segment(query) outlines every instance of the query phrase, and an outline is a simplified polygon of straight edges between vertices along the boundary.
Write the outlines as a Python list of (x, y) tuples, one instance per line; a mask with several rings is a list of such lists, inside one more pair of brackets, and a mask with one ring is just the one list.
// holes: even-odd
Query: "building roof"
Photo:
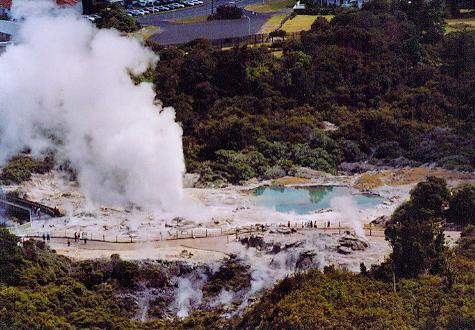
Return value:
[[(12, 1), (14, 0), (0, 0), (0, 8), (5, 9), (10, 9), (12, 5)], [(56, 0), (57, 4), (60, 5), (74, 5), (80, 0)]]
[(12, 5), (12, 0), (0, 0), (0, 8), (5, 9), (10, 9)]
[(79, 1), (77, 0), (58, 0), (56, 1), (58, 5), (74, 5)]

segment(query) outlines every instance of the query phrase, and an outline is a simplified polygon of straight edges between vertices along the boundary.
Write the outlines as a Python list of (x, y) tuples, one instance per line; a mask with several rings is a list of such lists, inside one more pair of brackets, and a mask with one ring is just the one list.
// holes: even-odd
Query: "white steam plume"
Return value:
[(352, 196), (334, 196), (331, 201), (331, 208), (335, 211), (339, 213), (343, 221), (348, 221), (351, 225), (355, 231), (356, 235), (361, 237), (365, 237), (363, 226), (360, 220), (358, 207), (355, 202)]
[(129, 202), (143, 206), (172, 210), (182, 198), (182, 178), (184, 167), (180, 126), (175, 121), (175, 114), (173, 108), (164, 108), (154, 103), (155, 94), (151, 84), (143, 83), (135, 86), (129, 74), (139, 75), (158, 60), (156, 56), (134, 39), (123, 37), (115, 30), (98, 30), (95, 26), (71, 11), (55, 9), (50, 0), (16, 0), (14, 10), (25, 19), (14, 43), (0, 57), (0, 163), (2, 167), (10, 157), (27, 147), (37, 156), (49, 148), (55, 151), (60, 161), (69, 160), (78, 172), (78, 179), (82, 190), (90, 201), (118, 205), (123, 205)]
[(175, 294), (175, 299), (174, 303), (177, 309), (177, 315), (179, 318), (183, 318), (187, 317), (192, 309), (201, 303), (203, 296), (202, 288), (206, 280), (206, 276), (200, 273), (190, 278), (186, 277), (182, 277), (178, 278), (177, 283), (177, 288)]

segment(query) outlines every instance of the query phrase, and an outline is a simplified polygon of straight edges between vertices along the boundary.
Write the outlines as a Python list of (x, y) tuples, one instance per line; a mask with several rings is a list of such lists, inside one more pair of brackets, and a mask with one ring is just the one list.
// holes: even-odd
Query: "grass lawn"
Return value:
[(246, 6), (245, 9), (251, 11), (264, 13), (269, 12), (278, 11), (287, 8), (291, 8), (296, 4), (297, 0), (264, 0), (264, 4), (260, 3), (258, 4), (254, 4)]
[(264, 24), (259, 32), (262, 33), (269, 33), (277, 29), (282, 21), (287, 15), (285, 14), (275, 14)]
[(186, 24), (187, 23), (198, 23), (207, 21), (207, 19), (209, 15), (200, 15), (202, 16), (197, 16), (184, 18), (168, 20), (171, 22), (176, 23)]
[(317, 18), (318, 17), (322, 17), (328, 20), (329, 22), (334, 16), (332, 15), (298, 15), (291, 19), (287, 20), (284, 24), (282, 28), (282, 30), (284, 30), (289, 33), (310, 30), (312, 24)]
[(130, 37), (134, 36), (141, 40), (145, 40), (152, 36), (157, 29), (157, 27), (155, 26), (146, 26), (135, 32), (125, 34)]
[(446, 33), (458, 31), (461, 31), (465, 29), (470, 30), (475, 30), (475, 18), (470, 18), (466, 19), (447, 19), (446, 22), (447, 24), (445, 28)]

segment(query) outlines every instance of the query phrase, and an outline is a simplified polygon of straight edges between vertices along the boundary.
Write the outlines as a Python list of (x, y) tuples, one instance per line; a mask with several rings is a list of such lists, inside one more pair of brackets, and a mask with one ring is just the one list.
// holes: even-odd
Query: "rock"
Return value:
[(183, 184), (184, 188), (193, 188), (199, 182), (200, 178), (200, 174), (196, 173), (185, 173), (183, 180)]
[(260, 251), (266, 250), (266, 249), (272, 245), (272, 243), (267, 243), (265, 242), (263, 237), (259, 235), (253, 235), (248, 238), (249, 237), (245, 237), (240, 240), (241, 244), (242, 244), (248, 247), (253, 247)]
[(278, 227), (277, 230), (278, 233), (284, 234), (288, 234), (292, 233), (292, 229), (288, 227)]
[(286, 243), (284, 246), (283, 250), (286, 250), (292, 248), (296, 248), (301, 246), (305, 243), (302, 241), (295, 241), (297, 242)]
[(337, 250), (338, 253), (347, 255), (352, 253), (352, 249), (348, 247), (343, 246), (339, 246)]
[(307, 270), (314, 267), (314, 264), (313, 260), (316, 255), (317, 254), (313, 251), (305, 251), (300, 254), (298, 259), (296, 263), (296, 269), (303, 271), (303, 270)]
[(386, 224), (389, 220), (390, 218), (387, 216), (383, 215), (383, 216), (378, 217), (375, 219), (371, 221), (372, 226), (373, 225), (382, 226), (386, 226)]
[[(358, 250), (365, 250), (369, 245), (365, 240), (361, 238), (351, 234), (347, 234), (338, 240), (339, 245), (339, 249), (340, 247), (353, 250), (353, 251)], [(342, 254), (343, 252), (338, 251)]]
[(339, 129), (339, 127), (333, 123), (326, 121), (324, 121), (322, 122), (323, 126), (323, 131), (335, 131)]

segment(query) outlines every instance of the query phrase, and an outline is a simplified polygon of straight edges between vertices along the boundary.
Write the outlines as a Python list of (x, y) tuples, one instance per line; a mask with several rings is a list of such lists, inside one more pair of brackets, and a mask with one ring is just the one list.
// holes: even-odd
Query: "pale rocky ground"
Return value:
[[(243, 186), (231, 186), (224, 188), (185, 188), (186, 198), (178, 213), (165, 213), (158, 211), (148, 211), (132, 207), (128, 209), (93, 205), (85, 199), (76, 183), (65, 181), (60, 172), (53, 172), (42, 175), (34, 175), (31, 180), (11, 189), (17, 189), (29, 199), (54, 207), (60, 208), (67, 216), (34, 222), (14, 231), (21, 235), (40, 235), (47, 232), (54, 236), (67, 236), (72, 237), (75, 232), (87, 232), (90, 238), (112, 241), (128, 242), (132, 239), (143, 243), (113, 244), (89, 242), (86, 244), (73, 244), (69, 249), (63, 241), (53, 240), (51, 244), (59, 253), (81, 259), (108, 257), (113, 253), (118, 253), (125, 259), (146, 259), (187, 260), (198, 263), (214, 262), (232, 253), (242, 253), (242, 248), (235, 240), (234, 235), (221, 237), (160, 241), (175, 236), (189, 236), (192, 231), (195, 236), (204, 236), (205, 230), (211, 235), (246, 226), (258, 224), (276, 225), (285, 224), (291, 219), (293, 225), (311, 220), (317, 222), (320, 228), (329, 220), (332, 226), (340, 225), (347, 227), (355, 226), (348, 219), (344, 219), (338, 212), (327, 210), (304, 215), (291, 215), (279, 212), (256, 205), (251, 192), (255, 187), (266, 184), (284, 184), (289, 186), (322, 185), (344, 185), (355, 188), (354, 193), (364, 188), (383, 197), (383, 203), (373, 208), (355, 211), (360, 225), (367, 224), (379, 216), (392, 214), (395, 208), (407, 199), (411, 188), (426, 175), (434, 173), (446, 177), (450, 185), (456, 186), (464, 182), (473, 181), (473, 176), (455, 174), (438, 170), (402, 170), (384, 171), (346, 176), (335, 176), (305, 169), (298, 173), (301, 178), (282, 178), (273, 182), (267, 181), (261, 182), (255, 181)], [(368, 237), (370, 248), (345, 256), (337, 253), (334, 244), (339, 239), (335, 235), (304, 231), (291, 235), (281, 235), (280, 240), (286, 242), (299, 235), (307, 237), (318, 235), (318, 240), (311, 238), (313, 246), (309, 246), (323, 255), (320, 265), (336, 263), (356, 271), (361, 261), (370, 264), (382, 261), (389, 252), (389, 246), (380, 233), (377, 237)], [(183, 219), (178, 222), (173, 220), (177, 215)], [(324, 242), (323, 246), (317, 243)]]

